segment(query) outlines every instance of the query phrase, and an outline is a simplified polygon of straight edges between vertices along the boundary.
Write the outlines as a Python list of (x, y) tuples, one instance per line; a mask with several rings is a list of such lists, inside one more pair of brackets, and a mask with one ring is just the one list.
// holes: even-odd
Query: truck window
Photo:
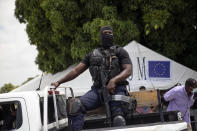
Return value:
[[(66, 107), (66, 101), (65, 103), (66, 98), (63, 96), (57, 95), (56, 98), (57, 105), (58, 119), (60, 120), (66, 118), (67, 118)], [(53, 97), (51, 94), (48, 98), (48, 124), (52, 123), (56, 121), (55, 118), (55, 113), (54, 108)], [(43, 123), (43, 111), (44, 107), (42, 106), (44, 106), (43, 101), (44, 103), (43, 98), (41, 98), (40, 103), (41, 107), (40, 105), (41, 109), (40, 107), (41, 111), (41, 115), (42, 125)]]
[(0, 103), (0, 130), (6, 130), (19, 129), (21, 127), (22, 123), (22, 114), (21, 105), (19, 101), (13, 101), (11, 102), (4, 102)]

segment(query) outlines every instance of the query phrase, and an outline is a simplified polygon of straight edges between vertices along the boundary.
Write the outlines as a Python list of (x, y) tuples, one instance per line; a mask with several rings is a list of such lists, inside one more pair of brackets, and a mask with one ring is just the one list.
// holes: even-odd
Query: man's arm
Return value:
[(82, 73), (88, 68), (84, 63), (79, 63), (77, 66), (66, 75), (62, 78), (56, 82), (51, 83), (51, 85), (56, 87), (56, 88), (61, 84), (65, 82), (67, 82), (74, 79)]
[(115, 85), (117, 83), (125, 80), (131, 75), (132, 71), (132, 65), (130, 64), (122, 64), (123, 71), (121, 73), (110, 80), (107, 86), (107, 89), (112, 93), (114, 93)]
[(195, 100), (194, 98), (194, 94), (192, 94), (192, 97), (191, 95), (189, 103), (190, 107), (194, 104)]
[(163, 95), (165, 101), (172, 101), (170, 100), (174, 99), (174, 97), (176, 94), (176, 93), (173, 87), (172, 89), (167, 92)]

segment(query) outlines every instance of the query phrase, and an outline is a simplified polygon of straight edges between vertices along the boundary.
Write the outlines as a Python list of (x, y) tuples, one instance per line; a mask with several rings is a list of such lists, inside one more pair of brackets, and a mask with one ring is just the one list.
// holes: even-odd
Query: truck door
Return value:
[(29, 131), (29, 122), (27, 113), (25, 100), (22, 98), (2, 98), (4, 99), (0, 99), (0, 130), (8, 130), (25, 131)]

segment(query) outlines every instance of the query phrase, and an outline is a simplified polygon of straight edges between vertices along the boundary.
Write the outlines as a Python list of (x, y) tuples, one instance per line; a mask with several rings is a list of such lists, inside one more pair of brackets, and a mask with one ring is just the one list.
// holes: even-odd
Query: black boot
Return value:
[(116, 115), (113, 119), (113, 126), (125, 126), (126, 124), (126, 122), (123, 116), (119, 115), (117, 117)]

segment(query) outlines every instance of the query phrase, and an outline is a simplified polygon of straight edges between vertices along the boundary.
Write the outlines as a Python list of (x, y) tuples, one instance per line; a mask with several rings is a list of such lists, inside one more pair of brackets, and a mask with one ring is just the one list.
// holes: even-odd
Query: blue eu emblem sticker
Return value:
[(149, 78), (170, 78), (170, 61), (148, 61), (149, 71)]

